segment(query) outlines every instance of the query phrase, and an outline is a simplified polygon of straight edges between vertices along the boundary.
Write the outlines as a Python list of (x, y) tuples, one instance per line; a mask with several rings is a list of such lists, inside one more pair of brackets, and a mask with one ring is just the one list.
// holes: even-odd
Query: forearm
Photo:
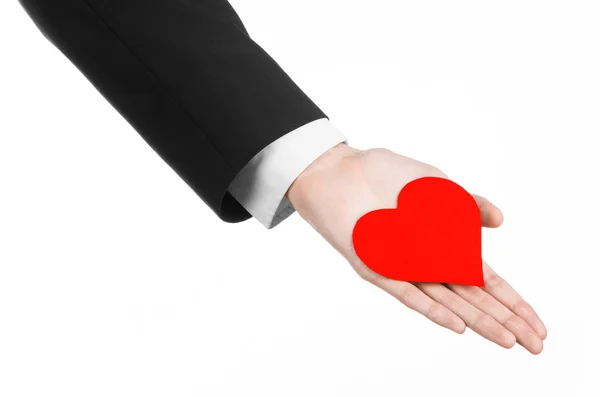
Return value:
[(234, 178), (257, 153), (282, 136), (308, 123), (326, 116), (294, 83), (269, 55), (264, 52), (249, 36), (227, 1), (135, 0), (20, 0), (23, 6), (46, 37), (55, 44), (176, 173), (224, 220), (233, 222), (247, 219), (251, 215), (226, 191)]

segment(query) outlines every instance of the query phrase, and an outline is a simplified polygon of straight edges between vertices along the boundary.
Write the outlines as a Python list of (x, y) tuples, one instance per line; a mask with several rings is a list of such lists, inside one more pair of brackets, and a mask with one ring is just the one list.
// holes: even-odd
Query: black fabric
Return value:
[(307, 123), (326, 116), (295, 84), (268, 54), (252, 41), (238, 16), (226, 0), (19, 0), (40, 30), (86, 77), (152, 147), (223, 221), (238, 222), (248, 219), (251, 215), (226, 191), (235, 176), (260, 150), (287, 133)]

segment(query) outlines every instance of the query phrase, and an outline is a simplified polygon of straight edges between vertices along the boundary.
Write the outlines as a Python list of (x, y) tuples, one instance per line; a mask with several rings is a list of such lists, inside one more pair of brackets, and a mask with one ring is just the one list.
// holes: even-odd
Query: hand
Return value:
[[(505, 348), (510, 348), (517, 342), (533, 354), (540, 354), (547, 332), (543, 323), (530, 305), (526, 303), (516, 291), (484, 262), (483, 267), (485, 287), (431, 283), (410, 283), (385, 278), (366, 267), (354, 252), (352, 241), (352, 232), (355, 224), (361, 216), (376, 209), (396, 207), (398, 193), (408, 182), (422, 177), (431, 176), (447, 178), (445, 174), (433, 166), (405, 157), (385, 149), (358, 150), (343, 144), (339, 144), (324, 154), (314, 162), (297, 178), (288, 191), (287, 196), (299, 214), (341, 254), (348, 260), (359, 276), (395, 297), (406, 306), (422, 314), (434, 322), (458, 333), (463, 333), (467, 326), (485, 338)], [(499, 227), (503, 220), (501, 211), (483, 197), (473, 195), (480, 208), (483, 227)]]

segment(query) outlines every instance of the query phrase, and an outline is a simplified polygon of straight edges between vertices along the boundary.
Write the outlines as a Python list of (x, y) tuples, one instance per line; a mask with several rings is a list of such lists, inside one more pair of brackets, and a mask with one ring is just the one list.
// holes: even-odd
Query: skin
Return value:
[[(381, 148), (362, 150), (356, 149), (340, 143), (314, 161), (293, 183), (286, 195), (301, 216), (332, 246), (347, 260), (360, 277), (385, 291), (396, 298), (407, 307), (420, 313), (435, 323), (458, 333), (464, 333), (467, 326), (483, 337), (505, 348), (512, 348), (516, 342), (533, 354), (540, 354), (547, 331), (545, 326), (532, 307), (502, 278), (484, 261), (483, 266), (485, 286), (481, 287), (432, 283), (410, 283), (385, 278), (366, 267), (354, 252), (352, 241), (352, 230), (357, 220), (366, 213), (381, 208), (395, 208), (398, 194), (407, 183), (418, 178), (429, 176), (448, 178), (444, 173), (435, 167)], [(483, 197), (473, 195), (479, 207), (483, 226), (490, 228), (500, 227), (504, 219), (500, 210)], [(348, 197), (353, 199), (340, 202), (339, 197)]]

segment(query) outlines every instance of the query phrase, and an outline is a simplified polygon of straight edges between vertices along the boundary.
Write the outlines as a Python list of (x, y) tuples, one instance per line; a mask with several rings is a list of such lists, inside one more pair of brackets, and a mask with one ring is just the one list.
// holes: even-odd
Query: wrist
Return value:
[(356, 155), (360, 150), (349, 146), (345, 143), (339, 143), (328, 150), (311, 163), (294, 181), (286, 193), (286, 196), (294, 206), (309, 192), (315, 181), (321, 175), (337, 165), (346, 158)]

